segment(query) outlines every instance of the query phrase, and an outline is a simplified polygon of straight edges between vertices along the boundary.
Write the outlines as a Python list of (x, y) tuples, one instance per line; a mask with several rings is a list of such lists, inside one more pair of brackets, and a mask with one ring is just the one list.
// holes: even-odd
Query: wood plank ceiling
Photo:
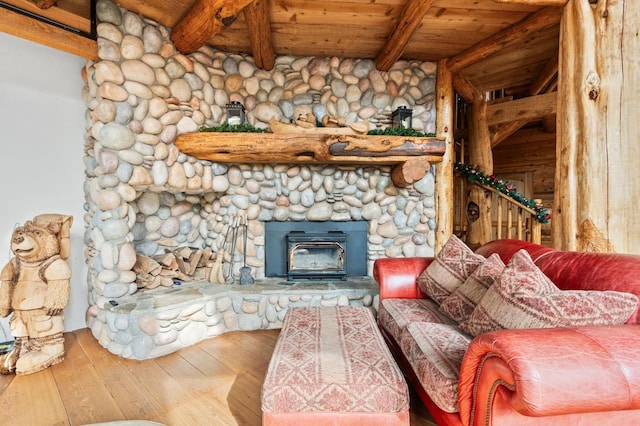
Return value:
[[(553, 80), (557, 66), (559, 24), (565, 0), (330, 0), (318, 1), (296, 0), (118, 0), (119, 5), (173, 29), (172, 39), (184, 52), (197, 49), (203, 42), (225, 52), (247, 53), (254, 56), (258, 65), (266, 69), (273, 66), (273, 55), (348, 57), (375, 59), (378, 69), (386, 70), (398, 59), (425, 61), (449, 60), (448, 64), (453, 71), (462, 73), (475, 88), (482, 92), (502, 90), (516, 98), (549, 91), (546, 87), (532, 87)], [(8, 4), (39, 13), (85, 31), (90, 29), (88, 0), (58, 0), (55, 6), (42, 10), (34, 6), (39, 0), (0, 0), (0, 5)], [(95, 45), (78, 47), (79, 40), (67, 37), (69, 41), (51, 39), (37, 34), (43, 30), (37, 26), (30, 29), (10, 11), (0, 7), (0, 30), (27, 38), (84, 56), (95, 57)]]

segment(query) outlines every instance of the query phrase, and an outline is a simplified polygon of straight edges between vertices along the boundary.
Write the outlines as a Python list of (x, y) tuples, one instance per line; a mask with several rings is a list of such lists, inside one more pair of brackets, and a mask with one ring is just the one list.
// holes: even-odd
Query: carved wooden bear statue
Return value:
[(72, 217), (59, 215), (41, 215), (14, 230), (11, 240), (11, 250), (15, 256), (0, 272), (0, 317), (6, 317), (13, 311), (13, 316), (10, 321), (10, 327), (15, 340), (13, 351), (0, 356), (0, 374), (14, 373), (21, 375), (35, 373), (61, 361), (64, 357), (63, 318), (63, 311), (69, 300), (71, 271), (65, 259), (68, 255), (69, 233)]

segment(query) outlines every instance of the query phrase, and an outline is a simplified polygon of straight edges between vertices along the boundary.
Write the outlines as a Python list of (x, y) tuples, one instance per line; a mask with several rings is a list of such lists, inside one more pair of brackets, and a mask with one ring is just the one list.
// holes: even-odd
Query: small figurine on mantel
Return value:
[(6, 317), (13, 312), (10, 322), (10, 327), (15, 340), (13, 350), (0, 357), (0, 373), (24, 375), (34, 373), (62, 361), (64, 357), (64, 336), (63, 311), (69, 300), (71, 272), (67, 260), (70, 248), (70, 228), (73, 220), (72, 216), (53, 214), (42, 214), (14, 229), (10, 244), (14, 257), (5, 265), (0, 274), (0, 317)]

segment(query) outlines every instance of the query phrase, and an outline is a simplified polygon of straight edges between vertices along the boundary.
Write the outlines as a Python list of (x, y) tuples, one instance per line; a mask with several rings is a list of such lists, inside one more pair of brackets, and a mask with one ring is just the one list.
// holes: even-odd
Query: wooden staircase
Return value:
[(468, 182), (465, 177), (455, 174), (454, 179), (454, 220), (453, 233), (462, 240), (466, 242), (468, 223), (467, 201), (466, 196), (469, 185), (476, 185), (484, 189), (491, 197), (492, 239), (513, 239), (522, 240), (544, 245), (549, 245), (548, 239), (543, 237), (543, 224), (536, 220), (536, 211), (489, 186)]

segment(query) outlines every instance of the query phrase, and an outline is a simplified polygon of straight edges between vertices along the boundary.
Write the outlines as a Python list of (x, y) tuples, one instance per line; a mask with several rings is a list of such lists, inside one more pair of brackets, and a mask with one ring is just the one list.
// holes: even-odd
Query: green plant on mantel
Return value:
[[(269, 129), (260, 129), (255, 127), (250, 124), (246, 123), (238, 125), (230, 125), (225, 123), (219, 126), (208, 127), (204, 126), (200, 127), (200, 132), (222, 132), (269, 133)], [(402, 128), (388, 128), (384, 129), (377, 129), (371, 130), (366, 134), (369, 135), (402, 136), (415, 137), (435, 137), (435, 134), (426, 134), (412, 129)], [(322, 126), (317, 126), (317, 128), (322, 128)]]
[(253, 126), (247, 123), (236, 125), (230, 125), (226, 123), (219, 126), (209, 127), (204, 126), (200, 127), (200, 132), (235, 132), (242, 133), (240, 132), (249, 133), (268, 133), (267, 129), (260, 129)]
[(430, 133), (426, 134), (409, 128), (386, 128), (384, 129), (377, 129), (371, 130), (366, 134), (371, 135), (399, 136), (418, 137), (435, 137), (435, 133)]

